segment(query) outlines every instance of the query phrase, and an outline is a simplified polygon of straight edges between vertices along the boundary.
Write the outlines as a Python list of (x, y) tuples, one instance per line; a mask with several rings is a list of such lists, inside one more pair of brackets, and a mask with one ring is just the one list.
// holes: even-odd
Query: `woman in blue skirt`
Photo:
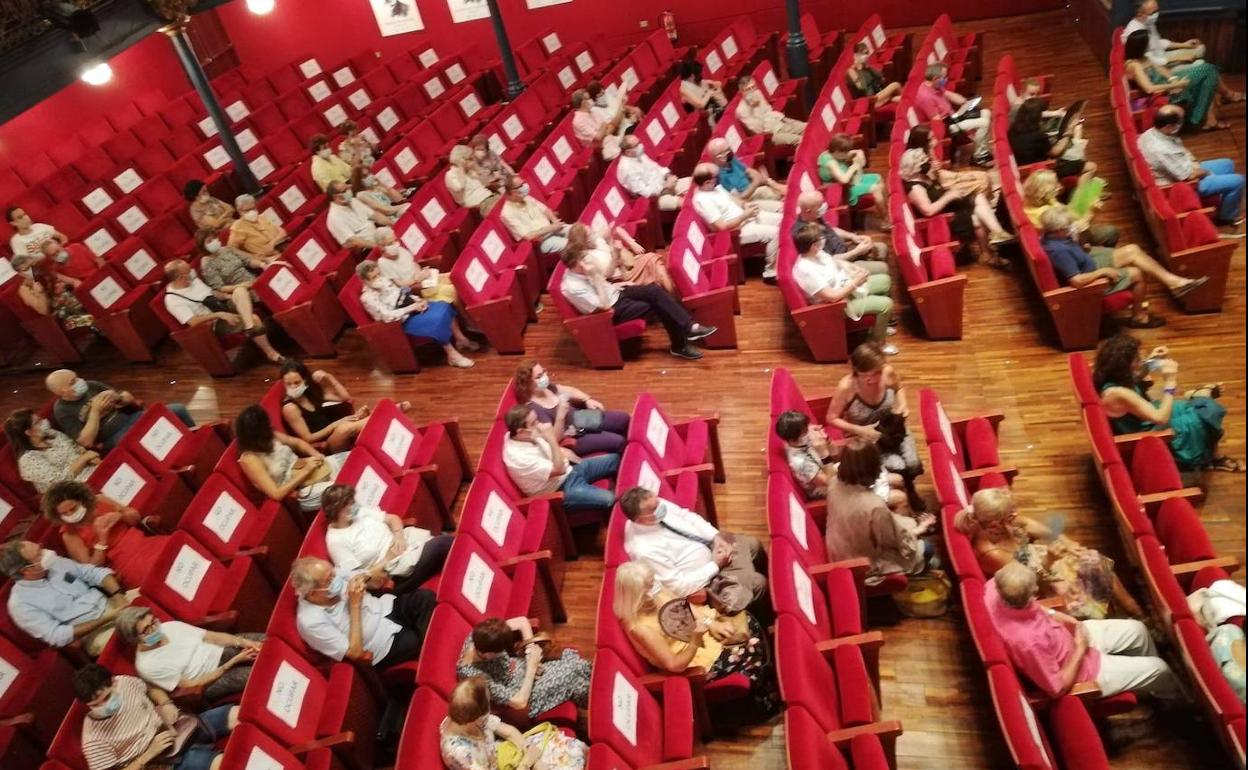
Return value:
[(377, 263), (372, 260), (364, 260), (357, 267), (356, 271), (362, 283), (361, 301), (367, 313), (378, 322), (402, 322), (405, 333), (409, 336), (430, 339), (443, 347), (450, 365), (461, 368), (471, 368), (475, 363), (462, 354), (460, 350), (475, 351), (480, 347), (465, 335), (460, 326), (454, 306), (446, 302), (425, 300), (400, 287), (382, 274)]

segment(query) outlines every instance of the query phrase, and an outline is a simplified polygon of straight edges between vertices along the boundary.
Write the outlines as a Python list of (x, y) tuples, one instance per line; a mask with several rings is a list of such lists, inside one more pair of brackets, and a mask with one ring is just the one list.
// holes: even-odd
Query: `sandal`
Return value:
[(993, 254), (993, 256), (982, 258), (979, 263), (1004, 272), (1011, 272), (1014, 268), (1013, 264), (1009, 260)]
[(1230, 96), (1223, 99), (1223, 103), (1243, 103), (1246, 99), (1244, 92), (1233, 92)]
[(1203, 132), (1209, 132), (1228, 129), (1232, 126), (1229, 122), (1223, 121), (1219, 121), (1210, 125), (1202, 125), (1200, 129)]
[(1243, 473), (1245, 469), (1242, 463), (1228, 456), (1220, 456), (1213, 459), (1206, 467), (1209, 470), (1220, 471), (1234, 473)]
[(1194, 389), (1186, 391), (1184, 395), (1184, 399), (1191, 399), (1197, 397), (1215, 399), (1219, 399), (1222, 393), (1222, 383), (1206, 383)]
[(1149, 329), (1158, 328), (1165, 325), (1165, 321), (1158, 316), (1149, 315), (1144, 319), (1129, 318), (1121, 322), (1124, 326), (1134, 329)]
[(1205, 285), (1209, 280), (1209, 276), (1200, 276), (1190, 280), (1182, 285), (1171, 291), (1172, 294), (1175, 299), (1180, 299), (1195, 290)]

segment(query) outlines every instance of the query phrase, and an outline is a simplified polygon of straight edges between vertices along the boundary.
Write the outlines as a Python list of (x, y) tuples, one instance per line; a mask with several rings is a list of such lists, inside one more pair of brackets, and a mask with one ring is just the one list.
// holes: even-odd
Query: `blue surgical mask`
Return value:
[(947, 87), (948, 81), (948, 77), (944, 76), (938, 78), (935, 84), (938, 89), (943, 89)]
[(118, 713), (121, 707), (122, 703), (121, 695), (118, 691), (114, 690), (110, 697), (105, 703), (98, 707), (91, 710), (91, 715), (98, 719), (106, 719), (111, 717)]
[(544, 374), (537, 378), (534, 383), (537, 388), (543, 390), (549, 388), (551, 381), (548, 374)]
[(141, 642), (146, 646), (153, 646), (157, 645), (165, 639), (165, 635), (162, 628), (158, 625), (152, 631), (145, 636), (141, 638)]
[(343, 574), (335, 573), (329, 585), (325, 590), (331, 595), (337, 597), (342, 595), (345, 591), (348, 580)]
[(667, 507), (664, 501), (660, 500), (654, 512), (654, 515), (656, 523), (661, 523), (666, 518), (667, 512)]
[(517, 193), (525, 197), (529, 196), (531, 192), (531, 188), (529, 184), (526, 183), (517, 188)]

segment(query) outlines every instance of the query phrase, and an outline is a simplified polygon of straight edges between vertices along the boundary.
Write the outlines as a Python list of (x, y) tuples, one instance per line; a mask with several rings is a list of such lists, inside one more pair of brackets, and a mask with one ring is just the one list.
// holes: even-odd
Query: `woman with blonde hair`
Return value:
[(708, 682), (736, 673), (744, 675), (751, 683), (751, 701), (763, 716), (774, 713), (778, 705), (778, 696), (763, 628), (754, 617), (743, 611), (727, 617), (706, 604), (689, 603), (693, 625), (679, 638), (668, 633), (659, 619), (660, 609), (669, 602), (680, 599), (657, 586), (653, 570), (641, 561), (629, 561), (617, 567), (614, 585), (613, 610), (634, 650), (655, 668), (677, 675), (692, 667), (706, 669)]
[(599, 268), (609, 282), (627, 282), (639, 285), (657, 284), (670, 293), (674, 293), (674, 287), (662, 256), (653, 252), (648, 252), (622, 228), (615, 228), (608, 234), (595, 233), (582, 223), (576, 223), (569, 228), (567, 251), (571, 254), (577, 254), (582, 261), (588, 261)]
[[(582, 390), (566, 384), (556, 385), (543, 365), (536, 361), (525, 360), (517, 368), (512, 381), (517, 404), (530, 404), (539, 422), (553, 424), (557, 434), (573, 441), (572, 450), (581, 457), (599, 453), (621, 453), (627, 441), (630, 417), (627, 412), (605, 409), (604, 405)], [(566, 405), (566, 409), (560, 410), (561, 405)]]
[(1078, 619), (1105, 619), (1111, 606), (1132, 617), (1141, 617), (1144, 612), (1115, 575), (1113, 560), (1092, 549), (1083, 547), (1071, 539), (1028, 517), (1019, 515), (1009, 488), (984, 488), (975, 493), (968, 508), (958, 513), (954, 523), (957, 529), (970, 538), (982, 570), (988, 578), (1008, 563), (1018, 562), (1036, 572), (1043, 594), (1064, 598), (1067, 614)]
[[(1063, 188), (1056, 172), (1046, 169), (1033, 172), (1023, 183), (1022, 188), (1024, 212), (1033, 226), (1041, 230), (1041, 218), (1045, 212), (1054, 207), (1063, 205), (1059, 199)], [(1075, 226), (1081, 234), (1081, 239), (1086, 245), (1100, 247), (1115, 247), (1119, 238), (1119, 231), (1115, 226), (1103, 224), (1093, 224), (1094, 210), (1075, 220)]]
[(933, 165), (927, 151), (920, 149), (907, 149), (899, 161), (899, 173), (910, 205), (918, 217), (934, 217), (943, 213), (951, 213), (949, 226), (952, 235), (965, 245), (978, 243), (980, 263), (999, 268), (1009, 268), (1009, 263), (994, 253), (993, 247), (1014, 240), (1003, 228), (984, 193), (969, 194), (957, 188), (945, 188), (933, 172)]
[(523, 734), (491, 713), (487, 683), (478, 676), (460, 681), (450, 695), (448, 715), (439, 726), (441, 758), (447, 770), (494, 770), (500, 767), (500, 757), (511, 770), (582, 770), (586, 764), (588, 749), (584, 743), (557, 730), (549, 723), (544, 723)]
[(455, 202), (463, 208), (476, 208), (481, 216), (487, 215), (501, 197), (500, 193), (484, 184), (478, 174), (472, 148), (466, 145), (456, 145), (451, 150), (448, 157), (448, 167), (444, 177), (445, 186)]

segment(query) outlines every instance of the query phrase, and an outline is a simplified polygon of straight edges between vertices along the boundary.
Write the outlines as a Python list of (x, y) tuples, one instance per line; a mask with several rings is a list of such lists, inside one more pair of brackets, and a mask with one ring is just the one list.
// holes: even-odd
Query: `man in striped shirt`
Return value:
[(131, 676), (115, 676), (101, 665), (89, 664), (74, 674), (73, 686), (76, 697), (85, 704), (87, 711), (82, 728), (82, 751), (89, 770), (143, 770), (150, 767), (169, 767), (178, 770), (215, 770), (220, 764), (220, 753), (213, 744), (231, 731), (238, 721), (238, 707), (228, 705), (207, 710), (197, 717), (181, 713), (163, 690), (148, 687), (142, 680)]

